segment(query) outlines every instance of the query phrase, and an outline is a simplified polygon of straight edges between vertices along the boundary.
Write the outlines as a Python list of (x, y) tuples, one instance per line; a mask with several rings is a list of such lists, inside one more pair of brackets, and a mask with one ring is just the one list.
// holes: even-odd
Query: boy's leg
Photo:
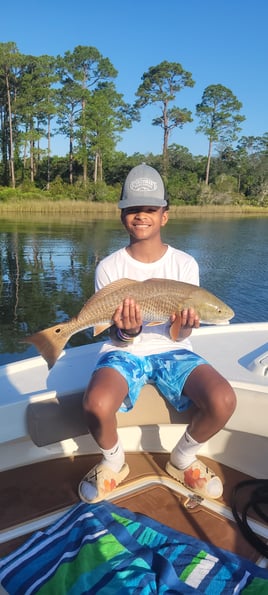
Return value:
[(184, 385), (183, 392), (195, 405), (191, 421), (186, 431), (173, 450), (167, 468), (168, 472), (200, 494), (215, 498), (220, 497), (222, 493), (222, 482), (211, 470), (206, 468), (201, 461), (196, 459), (196, 455), (203, 444), (222, 429), (235, 410), (236, 402), (235, 393), (230, 385), (217, 371), (207, 364), (197, 366), (189, 375)]
[(228, 381), (224, 378), (210, 365), (204, 364), (196, 367), (188, 377), (185, 383), (183, 391), (195, 405), (196, 409), (188, 429), (190, 435), (198, 442), (205, 442), (223, 428), (235, 410), (236, 404), (236, 397), (234, 391)]
[(117, 429), (116, 412), (118, 411), (128, 392), (128, 385), (125, 379), (115, 368), (104, 367), (96, 370), (85, 392), (83, 402), (83, 406), (88, 426), (95, 440), (102, 449), (112, 449), (118, 440)]
[(117, 370), (108, 367), (104, 367), (96, 370), (85, 392), (83, 405), (89, 429), (97, 443), (103, 455), (102, 463), (91, 470), (80, 484), (79, 489), (80, 498), (88, 502), (98, 499), (102, 499), (105, 495), (105, 490), (110, 491), (126, 477), (129, 471), (128, 467), (125, 463), (125, 457), (123, 448), (118, 438), (117, 429), (116, 413), (120, 407), (128, 392), (128, 385), (125, 379)]

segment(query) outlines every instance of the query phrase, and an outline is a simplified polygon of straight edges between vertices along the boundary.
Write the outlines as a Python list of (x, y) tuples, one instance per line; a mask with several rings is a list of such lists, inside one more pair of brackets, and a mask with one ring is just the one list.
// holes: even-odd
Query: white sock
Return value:
[[(112, 449), (105, 450), (100, 448), (103, 455), (103, 459), (101, 460), (101, 464), (104, 464), (111, 469), (116, 472), (120, 471), (125, 461), (125, 456), (123, 448), (119, 439)], [(86, 499), (90, 500), (94, 499), (97, 495), (97, 489), (95, 483), (91, 483), (87, 481), (83, 481), (81, 487), (81, 492)]]
[(184, 469), (191, 465), (196, 459), (196, 455), (199, 450), (204, 443), (200, 443), (194, 440), (189, 434), (187, 430), (180, 439), (177, 444), (172, 451), (170, 457), (171, 463), (179, 469)]
[(106, 450), (104, 449), (100, 449), (103, 454), (103, 458), (101, 462), (103, 464), (107, 465), (107, 467), (110, 467), (113, 471), (118, 472), (120, 471), (125, 461), (125, 454), (120, 440), (118, 439), (117, 443), (115, 444), (113, 448)]

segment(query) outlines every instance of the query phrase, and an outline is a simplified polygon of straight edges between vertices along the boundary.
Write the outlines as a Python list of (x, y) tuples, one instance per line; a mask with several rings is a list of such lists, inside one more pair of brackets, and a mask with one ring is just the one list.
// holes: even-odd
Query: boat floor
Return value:
[[(212, 502), (212, 507), (207, 507), (205, 502), (193, 509), (185, 508), (187, 496), (186, 490), (166, 474), (165, 465), (169, 457), (168, 453), (127, 453), (127, 461), (130, 467), (130, 474), (123, 484), (113, 494), (113, 502), (134, 512), (145, 514), (168, 526), (243, 556), (255, 563), (261, 556), (243, 537), (230, 512), (230, 504), (232, 489), (239, 482), (250, 477), (205, 457), (200, 457), (222, 478), (225, 490), (221, 499)], [(101, 459), (99, 455), (82, 455), (69, 458), (63, 458), (42, 462), (5, 471), (0, 473), (0, 534), (8, 529), (46, 515), (63, 510), (79, 501), (77, 494), (78, 483), (87, 471)], [(30, 534), (0, 544), (0, 557), (5, 556), (24, 542)]]

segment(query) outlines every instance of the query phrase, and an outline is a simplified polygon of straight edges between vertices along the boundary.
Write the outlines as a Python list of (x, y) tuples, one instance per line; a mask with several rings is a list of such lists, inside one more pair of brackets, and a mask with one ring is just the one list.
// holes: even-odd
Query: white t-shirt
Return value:
[[(165, 278), (184, 282), (199, 285), (199, 268), (195, 259), (190, 255), (180, 250), (168, 246), (165, 254), (158, 261), (147, 263), (141, 262), (131, 257), (125, 247), (104, 258), (97, 266), (95, 276), (95, 290), (97, 291), (111, 282), (124, 278), (132, 279), (138, 281), (142, 281), (152, 278)], [(137, 355), (145, 355), (159, 353), (173, 350), (177, 348), (192, 350), (190, 338), (174, 343), (169, 336), (169, 323), (152, 327), (146, 327), (146, 321), (143, 321), (143, 330), (141, 334), (134, 339), (133, 343), (121, 344), (120, 347), (108, 341), (101, 350), (102, 353), (110, 350), (123, 349)]]

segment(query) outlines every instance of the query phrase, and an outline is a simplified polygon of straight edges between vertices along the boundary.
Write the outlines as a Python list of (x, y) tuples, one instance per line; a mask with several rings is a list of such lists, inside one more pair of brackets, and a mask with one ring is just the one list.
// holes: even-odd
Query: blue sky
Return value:
[[(21, 53), (36, 55), (46, 54), (55, 56), (80, 45), (95, 46), (104, 57), (108, 57), (119, 73), (115, 82), (118, 92), (122, 93), (126, 101), (132, 103), (144, 72), (163, 61), (179, 62), (185, 70), (191, 72), (196, 85), (192, 88), (185, 89), (177, 95), (176, 105), (190, 109), (194, 117), (196, 104), (200, 102), (205, 88), (212, 84), (221, 84), (229, 88), (243, 105), (241, 112), (246, 118), (240, 135), (262, 136), (268, 129), (267, 115), (268, 109), (268, 46), (267, 39), (268, 5), (267, 0), (79, 0), (50, 0), (40, 3), (29, 0), (15, 0), (11, 2), (2, 2), (0, 42), (14, 41)], [(144, 108), (141, 113), (141, 121), (125, 132), (117, 148), (131, 155), (135, 152), (160, 154), (162, 150), (162, 129), (151, 125), (152, 118), (159, 115), (159, 107)], [(195, 131), (198, 122), (195, 117), (193, 123), (173, 132), (170, 141), (185, 146), (195, 155), (207, 153), (207, 139)], [(68, 150), (63, 141), (55, 138), (52, 147), (54, 153), (63, 154)]]

